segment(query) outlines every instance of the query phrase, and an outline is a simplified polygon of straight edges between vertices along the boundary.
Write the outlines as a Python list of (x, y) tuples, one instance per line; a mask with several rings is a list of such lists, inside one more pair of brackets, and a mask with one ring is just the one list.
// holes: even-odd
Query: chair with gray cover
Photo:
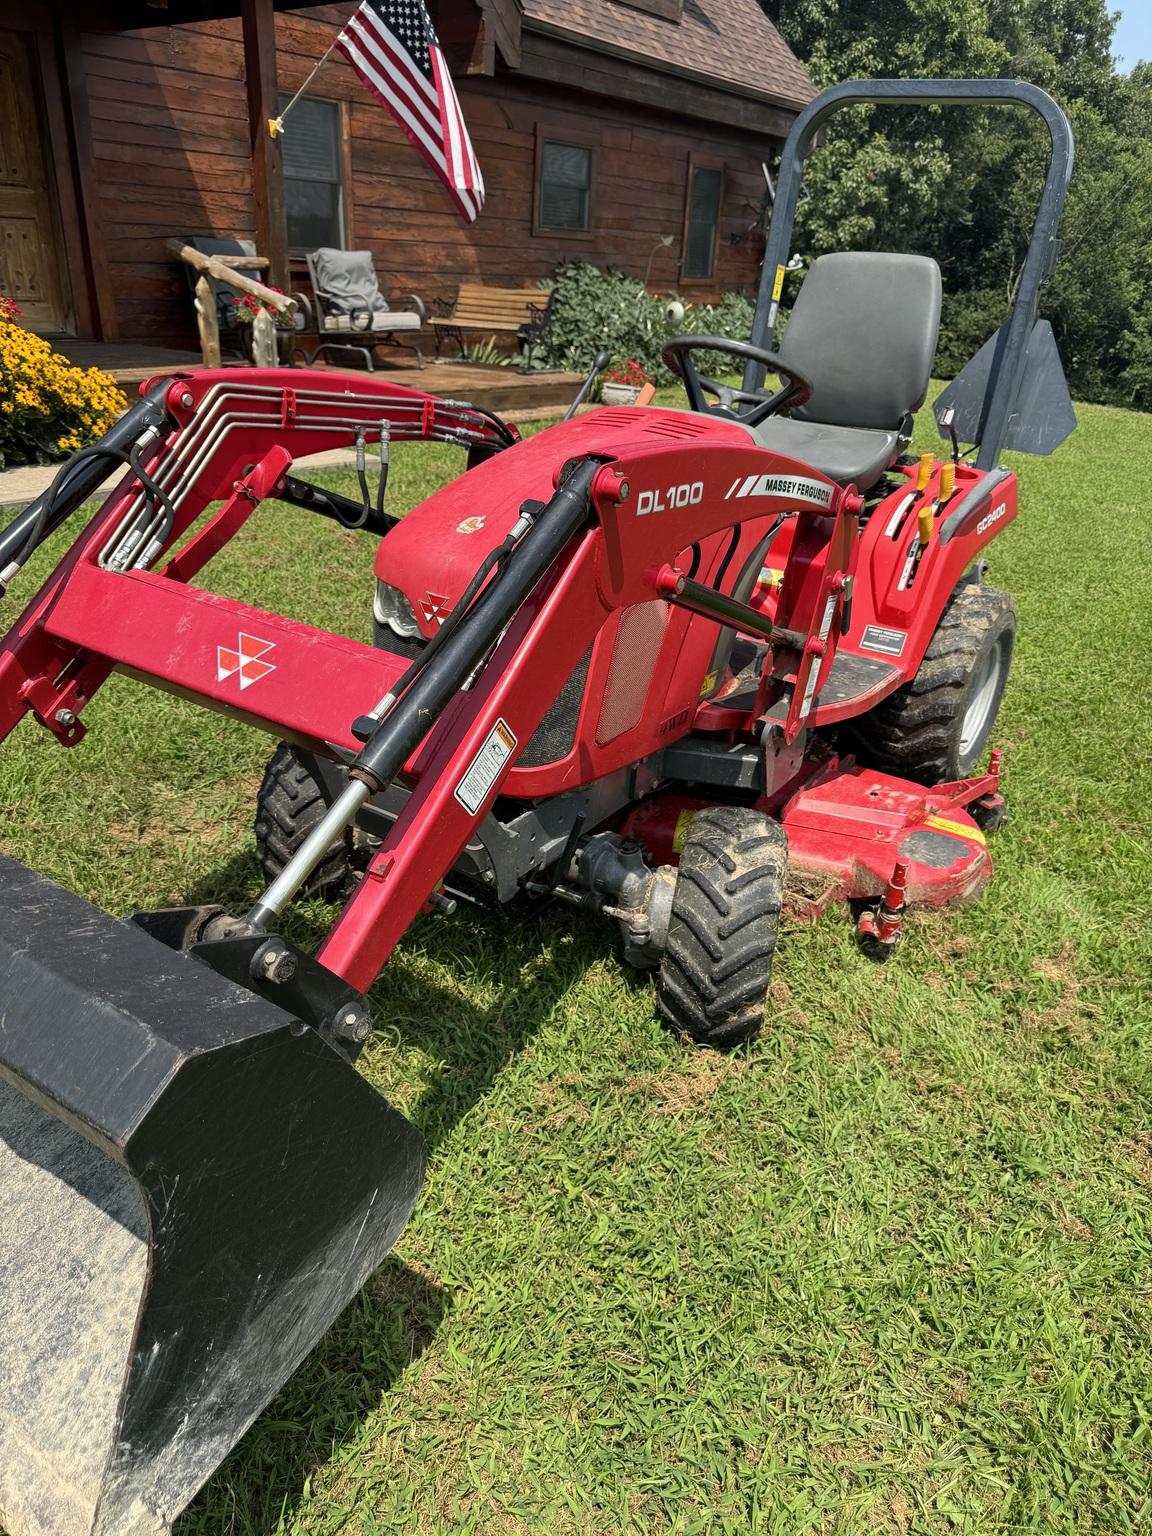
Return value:
[(427, 316), (426, 306), (416, 294), (408, 295), (410, 309), (391, 310), (380, 288), (371, 254), (366, 251), (345, 251), (333, 248), (319, 248), (305, 258), (316, 302), (317, 327), (323, 339), (308, 358), (313, 363), (322, 353), (351, 352), (361, 357), (368, 371), (373, 371), (372, 348), (386, 343), (414, 351), (420, 368), (424, 367), (423, 353), (415, 341), (400, 338), (420, 330)]
[(813, 384), (811, 399), (788, 415), (770, 417), (753, 430), (762, 445), (812, 466), (836, 481), (868, 490), (905, 449), (911, 437), (912, 415), (925, 401), (938, 337), (941, 302), (941, 272), (933, 259), (916, 255), (870, 252), (824, 254), (814, 262), (798, 294), (778, 352)]

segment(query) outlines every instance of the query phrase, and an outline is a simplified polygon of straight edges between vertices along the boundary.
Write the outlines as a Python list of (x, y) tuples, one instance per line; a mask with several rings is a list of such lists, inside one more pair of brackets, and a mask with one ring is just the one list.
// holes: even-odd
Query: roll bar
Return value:
[[(997, 463), (1007, 435), (1025, 365), (1027, 345), (1035, 323), (1042, 284), (1055, 267), (1059, 249), (1057, 233), (1073, 168), (1072, 129), (1062, 108), (1044, 91), (1031, 83), (999, 79), (850, 80), (821, 92), (796, 118), (784, 146), (751, 335), (752, 344), (769, 349), (778, 312), (782, 275), (788, 257), (805, 160), (815, 135), (841, 108), (861, 104), (999, 104), (1027, 106), (1043, 118), (1051, 139), (1051, 152), (1045, 182), (1011, 317), (999, 333), (980, 416), (978, 468), (990, 468)], [(764, 369), (751, 362), (744, 371), (744, 389), (756, 389), (762, 384)]]

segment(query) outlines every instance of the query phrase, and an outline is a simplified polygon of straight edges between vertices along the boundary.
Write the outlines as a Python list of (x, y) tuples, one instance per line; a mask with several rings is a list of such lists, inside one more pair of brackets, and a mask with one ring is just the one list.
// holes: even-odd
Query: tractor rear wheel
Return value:
[(714, 806), (697, 814), (691, 822), (678, 869), (667, 942), (658, 977), (657, 1006), (663, 1022), (701, 1044), (727, 1048), (757, 1035), (764, 1015), (784, 889), (788, 839), (782, 826), (763, 812), (739, 806)]
[[(318, 782), (308, 764), (294, 748), (282, 742), (269, 759), (257, 796), (255, 831), (257, 859), (263, 874), (270, 881), (277, 877), (324, 815), (327, 805)], [(315, 896), (332, 899), (342, 895), (351, 881), (351, 833), (343, 839), (331, 846), (300, 892), (300, 897)]]
[(850, 732), (862, 760), (873, 766), (929, 785), (966, 777), (974, 770), (988, 745), (1008, 679), (1016, 632), (1016, 613), (1011, 597), (997, 589), (970, 584), (955, 591), (939, 622), (915, 677), (853, 724)]

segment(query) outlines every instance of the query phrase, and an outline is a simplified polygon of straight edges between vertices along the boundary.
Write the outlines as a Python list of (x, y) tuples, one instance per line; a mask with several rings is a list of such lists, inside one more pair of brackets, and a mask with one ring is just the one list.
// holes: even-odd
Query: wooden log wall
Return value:
[[(764, 188), (760, 165), (778, 141), (743, 125), (728, 127), (677, 113), (678, 82), (669, 76), (651, 76), (659, 95), (659, 110), (610, 94), (580, 92), (500, 68), (495, 76), (468, 75), (457, 83), (488, 188), (487, 207), (475, 225), (466, 228), (421, 157), (340, 56), (331, 57), (310, 91), (344, 103), (350, 183), (346, 188), (349, 244), (373, 250), (386, 290), (450, 298), (461, 280), (532, 284), (568, 257), (615, 264), (641, 277), (660, 235), (672, 234), (673, 244), (652, 258), (650, 286), (705, 299), (734, 288), (754, 289), (763, 242), (748, 233)], [(241, 24), (235, 20), (82, 35), (81, 46), (90, 109), (96, 197), (122, 338), (190, 345), (196, 330), (185, 274), (166, 247), (169, 238), (205, 235), (255, 237)], [(539, 133), (593, 144), (592, 230), (585, 234), (532, 234), (537, 137)], [(725, 191), (714, 281), (681, 285), (679, 273), (689, 161), (693, 154), (725, 165)], [(276, 16), (280, 88), (295, 90), (353, 6), (342, 4)], [(626, 70), (634, 93), (636, 68), (602, 56), (603, 91)], [(732, 97), (733, 118), (747, 117), (748, 105)]]

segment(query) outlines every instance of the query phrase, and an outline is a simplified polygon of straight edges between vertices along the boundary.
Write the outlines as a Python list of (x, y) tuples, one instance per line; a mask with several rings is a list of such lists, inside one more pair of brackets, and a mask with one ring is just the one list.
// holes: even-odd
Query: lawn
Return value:
[[(1152, 574), (1141, 464), (1152, 459), (1152, 417), (1082, 406), (1080, 432), (1050, 460), (1022, 460), (1022, 516), (992, 547), (990, 580), (1015, 593), (1022, 636), (1000, 728), (1011, 820), (995, 840), (996, 878), (978, 907), (917, 920), (887, 968), (863, 958), (842, 915), (782, 935), (769, 1024), (755, 1046), (726, 1057), (688, 1049), (657, 1026), (650, 986), (623, 973), (609, 927), (560, 910), (519, 931), (470, 914), (421, 919), (373, 992), (381, 1029), (363, 1058), (364, 1073), (418, 1122), (433, 1149), (425, 1197), (394, 1255), (177, 1524), (177, 1536), (381, 1536), (663, 1533), (1124, 1532), (1152, 1520), (1152, 1070), (1150, 1063), (1152, 696), (1148, 669)], [(212, 898), (242, 905), (257, 889), (250, 809), (269, 742), (237, 725), (116, 678), (88, 711), (89, 740), (67, 753), (27, 724), (0, 755), (4, 847), (111, 910)], [(216, 589), (367, 637), (373, 543), (287, 508), (267, 508), (215, 564)], [(409, 506), (458, 464), (451, 450), (404, 447), (396, 454), (394, 505)], [(295, 933), (316, 937), (333, 912), (316, 902), (296, 911)]]

